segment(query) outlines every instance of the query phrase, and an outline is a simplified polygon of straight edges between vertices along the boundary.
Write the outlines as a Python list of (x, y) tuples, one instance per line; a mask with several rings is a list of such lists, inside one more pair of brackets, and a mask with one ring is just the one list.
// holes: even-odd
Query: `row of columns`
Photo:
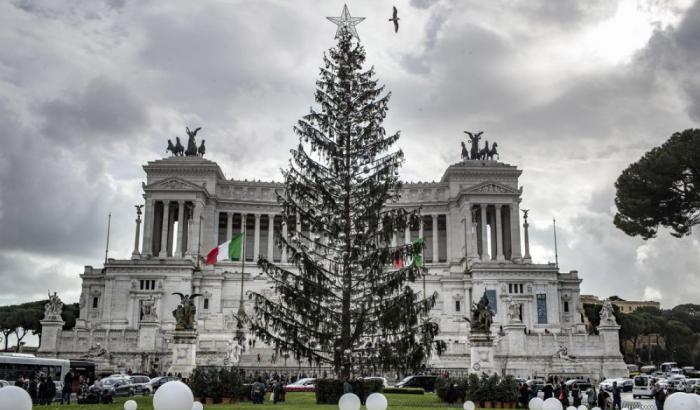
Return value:
[[(437, 262), (440, 260), (439, 255), (440, 250), (439, 243), (439, 237), (438, 218), (443, 215), (447, 218), (446, 214), (429, 214), (432, 218), (432, 262)], [(409, 226), (407, 226), (404, 231), (404, 244), (409, 244), (412, 242), (411, 237), (411, 230)], [(421, 217), (419, 227), (418, 238), (424, 238), (424, 219)], [(398, 246), (398, 235), (394, 233), (391, 244), (392, 247)], [(449, 249), (449, 239), (448, 228), (446, 231), (446, 248)]]
[[(142, 255), (161, 258), (172, 257), (182, 257), (197, 254), (199, 250), (199, 233), (201, 222), (202, 204), (197, 201), (173, 200), (161, 200), (147, 199), (146, 204)], [(140, 257), (138, 250), (138, 230), (140, 223), (140, 214), (137, 214), (137, 231), (135, 239), (135, 247), (132, 257), (136, 258)], [(174, 229), (174, 221), (178, 222), (176, 233)], [(177, 249), (173, 249), (173, 244), (176, 239)]]
[[(486, 261), (490, 260), (503, 261), (507, 258), (512, 259), (520, 259), (520, 233), (518, 224), (519, 216), (519, 204), (498, 204), (478, 203), (474, 211), (472, 204), (467, 205), (471, 215), (475, 210), (476, 218), (466, 218), (466, 232), (473, 232), (472, 222), (476, 222), (476, 235), (468, 235), (473, 243), (468, 249), (468, 256)], [(503, 220), (503, 210), (507, 208), (507, 220)], [(491, 233), (491, 239), (489, 242), (489, 229)], [(507, 256), (505, 251), (509, 251)]]
[[(261, 218), (263, 215), (268, 219), (267, 242), (267, 255), (269, 259), (274, 253), (274, 219), (277, 214), (271, 213), (267, 214), (253, 213), (255, 220), (253, 236), (253, 261), (259, 257), (261, 248)], [(433, 262), (439, 261), (439, 243), (438, 214), (432, 214), (432, 248)], [(229, 241), (233, 236), (233, 215), (239, 212), (226, 212), (226, 233), (223, 241)], [(404, 233), (404, 244), (411, 244), (411, 229), (407, 226)], [(280, 259), (282, 263), (287, 263), (287, 251), (286, 247), (282, 247)], [(241, 227), (245, 227), (247, 223), (248, 214), (244, 213), (239, 213), (241, 216)], [(288, 225), (283, 221), (281, 235), (286, 238), (288, 235)], [(420, 221), (418, 237), (424, 237), (424, 227), (423, 220)], [(297, 232), (301, 232), (301, 221), (297, 216), (295, 228)], [(396, 232), (392, 240), (392, 246), (397, 246), (398, 242)], [(218, 243), (219, 235), (218, 228), (215, 236)], [(218, 227), (218, 219), (216, 226)]]
[[(267, 255), (269, 259), (274, 253), (274, 219), (277, 214), (271, 213), (265, 214), (257, 213), (253, 213), (255, 220), (253, 235), (253, 261), (259, 257), (261, 248), (261, 218), (264, 214), (268, 220), (267, 243)], [(236, 212), (226, 212), (226, 234), (223, 241), (229, 241), (233, 235), (233, 217)], [(246, 229), (248, 214), (244, 213), (240, 213), (241, 217), (241, 230)], [(287, 263), (287, 251), (284, 246), (281, 251), (281, 263)], [(282, 235), (287, 238), (288, 232), (287, 223), (282, 222)], [(218, 213), (217, 216), (217, 229), (215, 236), (218, 242), (219, 235), (218, 228)], [(298, 222), (296, 228), (298, 232), (301, 231), (301, 224)]]

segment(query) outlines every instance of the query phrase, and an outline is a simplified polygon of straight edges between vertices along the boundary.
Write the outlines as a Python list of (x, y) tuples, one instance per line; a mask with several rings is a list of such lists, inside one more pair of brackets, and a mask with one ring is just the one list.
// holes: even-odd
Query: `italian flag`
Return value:
[(229, 260), (236, 261), (241, 259), (242, 249), (244, 234), (240, 233), (232, 238), (231, 240), (227, 241), (212, 249), (207, 255), (205, 264), (212, 265), (224, 260)]

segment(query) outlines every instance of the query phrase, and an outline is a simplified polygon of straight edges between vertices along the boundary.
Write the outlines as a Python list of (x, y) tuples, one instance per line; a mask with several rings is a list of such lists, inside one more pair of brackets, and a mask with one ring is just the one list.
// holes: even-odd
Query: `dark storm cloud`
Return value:
[(690, 116), (696, 121), (700, 121), (700, 2), (696, 2), (687, 12), (677, 27), (669, 27), (656, 31), (649, 42), (649, 46), (640, 53), (638, 60), (640, 64), (646, 65), (648, 69), (658, 75), (657, 70), (667, 75), (677, 83), (679, 91), (683, 92), (687, 98), (687, 110)]
[(39, 108), (39, 113), (44, 119), (43, 134), (53, 142), (72, 147), (80, 145), (87, 139), (98, 141), (102, 144), (118, 136), (120, 141), (125, 137), (132, 136), (135, 131), (144, 127), (148, 123), (147, 109), (133, 94), (125, 84), (121, 84), (104, 77), (99, 77), (89, 82), (84, 90), (76, 92), (68, 92), (58, 98), (43, 103)]

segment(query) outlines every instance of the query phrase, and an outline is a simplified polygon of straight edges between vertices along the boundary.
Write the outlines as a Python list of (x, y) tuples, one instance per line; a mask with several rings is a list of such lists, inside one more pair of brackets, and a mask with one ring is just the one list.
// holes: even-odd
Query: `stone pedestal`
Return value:
[(157, 321), (142, 321), (139, 326), (139, 331), (138, 348), (140, 352), (152, 352), (156, 350), (156, 343), (159, 325)]
[(602, 372), (604, 378), (625, 378), (629, 376), (629, 372), (624, 362), (623, 357), (620, 351), (619, 342), (619, 331), (621, 327), (614, 322), (609, 324), (599, 325), (597, 329), (599, 333), (603, 347), (603, 351), (604, 359)]
[(511, 322), (503, 327), (505, 335), (504, 341), (506, 344), (509, 352), (524, 352), (526, 349), (526, 339), (525, 330), (526, 326), (521, 322)]
[(193, 330), (186, 330), (184, 331), (175, 331), (173, 335), (172, 352), (172, 360), (171, 365), (166, 372), (176, 375), (179, 375), (184, 378), (188, 378), (191, 374), (196, 366), (196, 353), (197, 333)]
[(493, 341), (489, 334), (483, 333), (473, 333), (469, 335), (471, 364), (469, 372), (479, 374), (483, 373), (492, 374), (495, 372), (494, 353)]
[(57, 353), (60, 347), (58, 345), (62, 328), (65, 323), (59, 316), (45, 319), (40, 321), (42, 327), (41, 336), (41, 343), (38, 349), (38, 352), (43, 353)]

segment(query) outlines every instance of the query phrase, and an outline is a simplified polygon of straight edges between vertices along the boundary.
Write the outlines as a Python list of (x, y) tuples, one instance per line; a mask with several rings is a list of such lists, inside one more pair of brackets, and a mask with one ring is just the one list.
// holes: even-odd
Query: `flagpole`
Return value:
[(556, 225), (556, 220), (553, 216), (553, 228), (554, 236), (555, 256), (555, 265), (558, 269), (559, 268), (558, 261), (558, 251), (557, 244)]
[(237, 327), (237, 338), (242, 347), (245, 349), (244, 342), (243, 328), (242, 324), (242, 320), (245, 314), (244, 307), (244, 278), (245, 272), (246, 250), (246, 235), (247, 215), (242, 221), (242, 233), (243, 235), (242, 240), (241, 269), (240, 303), (239, 304)]
[(108, 260), (109, 242), (110, 237), (111, 219), (111, 212), (109, 212), (108, 217), (108, 221), (107, 234), (106, 243), (105, 258), (104, 263), (106, 264)]

